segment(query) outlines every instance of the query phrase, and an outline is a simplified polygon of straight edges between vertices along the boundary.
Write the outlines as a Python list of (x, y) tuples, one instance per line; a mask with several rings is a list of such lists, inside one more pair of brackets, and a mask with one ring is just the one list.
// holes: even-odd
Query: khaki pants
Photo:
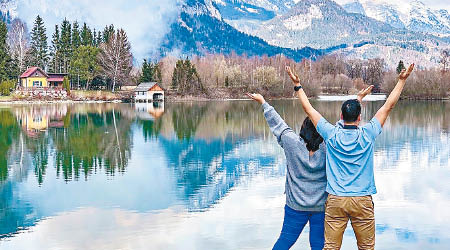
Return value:
[(341, 248), (343, 234), (347, 226), (348, 220), (350, 219), (357, 240), (358, 250), (373, 250), (375, 245), (375, 229), (374, 206), (371, 196), (349, 197), (342, 197), (329, 194), (326, 202), (325, 217), (325, 243), (324, 250), (331, 249), (336, 250)]

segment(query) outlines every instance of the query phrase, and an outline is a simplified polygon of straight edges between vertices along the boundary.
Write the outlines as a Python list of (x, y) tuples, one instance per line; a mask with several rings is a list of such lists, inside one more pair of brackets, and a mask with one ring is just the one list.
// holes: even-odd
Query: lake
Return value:
[[(20, 105), (0, 106), (0, 249), (28, 250), (36, 249), (271, 249), (280, 232), (283, 218), (285, 170), (284, 154), (266, 125), (260, 106), (250, 101), (229, 101), (225, 102), (205, 102), (153, 104), (76, 104)], [(450, 102), (400, 101), (392, 113), (376, 143), (375, 156), (375, 178), (378, 192), (374, 197), (376, 220), (376, 249), (448, 249), (450, 242)], [(293, 129), (298, 132), (305, 115), (297, 99), (280, 101), (269, 101)], [(316, 101), (312, 104), (332, 123), (338, 120), (341, 101)], [(364, 122), (370, 120), (383, 102), (373, 101), (364, 103), (362, 116)], [(343, 249), (356, 249), (356, 241), (350, 223), (344, 235)], [(309, 249), (307, 226), (293, 249)]]

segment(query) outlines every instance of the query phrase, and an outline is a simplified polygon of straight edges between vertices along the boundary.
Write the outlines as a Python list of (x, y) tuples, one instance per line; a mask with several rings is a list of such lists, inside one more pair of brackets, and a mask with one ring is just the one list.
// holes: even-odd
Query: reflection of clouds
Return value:
[[(60, 249), (213, 249), (270, 249), (278, 236), (282, 225), (284, 198), (284, 177), (266, 177), (258, 174), (249, 182), (236, 189), (211, 208), (200, 212), (187, 212), (183, 207), (175, 206), (152, 212), (143, 213), (120, 209), (81, 208), (71, 212), (63, 213), (39, 222), (33, 229), (20, 234), (6, 242), (2, 242), (2, 249), (51, 249), (56, 247)], [(427, 230), (434, 221), (427, 221), (430, 216), (425, 207), (417, 206), (404, 206), (376, 201), (377, 241), (377, 249), (443, 249), (450, 244), (446, 220), (434, 225), (439, 229)], [(355, 249), (356, 242), (350, 224), (344, 236), (343, 250)], [(307, 226), (293, 249), (309, 249), (308, 237), (309, 231)], [(282, 164), (275, 167), (282, 168)]]
[(450, 215), (448, 211), (450, 204), (449, 161), (450, 151), (450, 136), (440, 131), (438, 127), (427, 126), (423, 127), (413, 127), (397, 124), (389, 124), (377, 142), (375, 156), (375, 176), (378, 194), (374, 196), (377, 227), (377, 245), (390, 244), (386, 249), (442, 249), (450, 243), (449, 233), (450, 229)]
[(82, 208), (72, 212), (64, 213), (40, 222), (34, 229), (18, 235), (7, 242), (3, 242), (2, 249), (50, 249), (54, 247), (53, 243), (57, 242), (58, 249), (220, 249), (241, 249), (245, 247), (251, 249), (265, 249), (272, 245), (278, 235), (282, 223), (283, 187), (284, 179), (277, 178), (269, 179), (258, 177), (255, 181), (243, 188), (235, 191), (212, 209), (201, 212), (186, 213), (182, 208), (176, 206), (150, 213), (139, 213), (118, 209)]

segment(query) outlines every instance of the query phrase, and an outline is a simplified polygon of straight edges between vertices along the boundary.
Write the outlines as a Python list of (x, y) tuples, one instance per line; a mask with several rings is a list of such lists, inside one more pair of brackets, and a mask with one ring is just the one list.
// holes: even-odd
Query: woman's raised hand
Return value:
[(250, 93), (246, 93), (247, 96), (261, 104), (264, 104), (265, 102), (265, 100), (263, 96), (259, 94), (253, 93), (254, 94)]
[(298, 75), (291, 70), (290, 66), (286, 66), (285, 69), (289, 76), (293, 82), (294, 85), (296, 86), (300, 86), (300, 80)]

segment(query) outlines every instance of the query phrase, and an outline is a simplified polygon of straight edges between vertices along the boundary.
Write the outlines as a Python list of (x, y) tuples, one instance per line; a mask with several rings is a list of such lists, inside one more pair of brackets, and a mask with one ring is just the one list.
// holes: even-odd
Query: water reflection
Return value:
[[(134, 105), (126, 104), (82, 104), (10, 106), (0, 108), (0, 181), (1, 203), (0, 232), (2, 248), (12, 249), (29, 236), (31, 241), (39, 241), (33, 235), (55, 229), (68, 217), (75, 228), (91, 220), (99, 220), (89, 231), (94, 234), (100, 231), (110, 231), (107, 237), (119, 232), (127, 237), (124, 241), (132, 241), (135, 234), (145, 235), (156, 249), (164, 243), (149, 235), (158, 235), (165, 226), (174, 227), (187, 221), (198, 226), (198, 230), (181, 229), (167, 234), (175, 238), (181, 234), (198, 242), (188, 249), (195, 249), (209, 241), (216, 249), (269, 248), (281, 225), (284, 177), (283, 154), (267, 127), (259, 105), (249, 102), (219, 102), (177, 103), (157, 105), (142, 103)], [(379, 192), (375, 198), (377, 209), (377, 236), (381, 247), (390, 245), (409, 249), (416, 244), (423, 246), (448, 244), (450, 228), (444, 222), (450, 219), (443, 208), (450, 206), (450, 188), (448, 182), (435, 180), (449, 178), (450, 136), (450, 104), (446, 102), (400, 102), (394, 111), (376, 145), (376, 181)], [(298, 132), (305, 116), (298, 101), (271, 101), (285, 121)], [(331, 121), (337, 121), (341, 102), (314, 102), (315, 107)], [(383, 103), (371, 102), (364, 106), (363, 120), (368, 121)], [(218, 237), (210, 227), (217, 227), (218, 220), (231, 232), (221, 232), (221, 244), (210, 240)], [(237, 241), (233, 232), (253, 231), (257, 228), (261, 229), (261, 234), (248, 234), (244, 242)], [(108, 216), (116, 213), (124, 216), (119, 224), (108, 223)], [(68, 235), (61, 234), (55, 244), (57, 248), (64, 248)], [(175, 249), (185, 246), (182, 239), (178, 244), (172, 244), (166, 249)], [(344, 241), (352, 242), (353, 233), (347, 230)], [(97, 248), (114, 248), (112, 242), (105, 242)], [(73, 248), (91, 248), (75, 241)], [(33, 232), (16, 234), (27, 228), (33, 228)], [(405, 218), (405, 210), (412, 214), (415, 219)], [(437, 215), (435, 219), (425, 220), (429, 213)], [(354, 245), (344, 243), (344, 249), (352, 249)], [(300, 238), (298, 245), (305, 243), (307, 239)], [(196, 232), (206, 238), (193, 237)], [(148, 221), (144, 226), (136, 221)], [(230, 209), (236, 213), (225, 213)], [(185, 216), (193, 218), (186, 221)]]

